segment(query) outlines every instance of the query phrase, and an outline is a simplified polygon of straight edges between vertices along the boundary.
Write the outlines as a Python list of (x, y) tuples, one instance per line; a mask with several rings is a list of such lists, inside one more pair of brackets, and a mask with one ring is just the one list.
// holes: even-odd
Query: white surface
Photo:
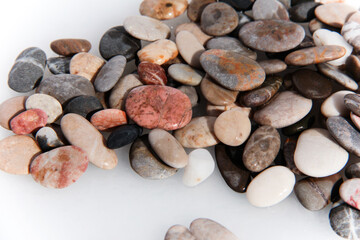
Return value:
[[(100, 240), (116, 240), (120, 239), (135, 240), (162, 240), (168, 228), (174, 224), (182, 224), (188, 226), (194, 218), (206, 217), (219, 222), (231, 230), (242, 240), (261, 240), (265, 239), (288, 240), (302, 240), (306, 239), (327, 240), (340, 239), (332, 232), (328, 220), (329, 207), (319, 212), (310, 212), (302, 207), (293, 194), (288, 199), (273, 207), (262, 209), (251, 206), (247, 201), (245, 195), (234, 192), (226, 185), (217, 168), (212, 176), (195, 188), (187, 188), (181, 183), (182, 171), (166, 181), (154, 181), (142, 179), (131, 169), (128, 160), (128, 146), (119, 151), (119, 164), (114, 170), (106, 171), (90, 165), (87, 172), (74, 185), (62, 190), (53, 190), (45, 188), (34, 182), (30, 176), (15, 176), (0, 171), (0, 240)], [(98, 43), (103, 33), (111, 27), (122, 24), (126, 16), (138, 14), (139, 0), (104, 0), (100, 1), (90, 0), (68, 0), (60, 1), (38, 0), (13, 0), (2, 2), (0, 20), (1, 37), (0, 42), (0, 101), (19, 94), (13, 92), (7, 86), (7, 75), (17, 55), (24, 49), (31, 46), (36, 46), (45, 50), (49, 57), (55, 56), (50, 50), (49, 45), (52, 40), (69, 37), (88, 39), (93, 45), (92, 53), (98, 54)], [(0, 129), (1, 138), (11, 134), (8, 130)]]

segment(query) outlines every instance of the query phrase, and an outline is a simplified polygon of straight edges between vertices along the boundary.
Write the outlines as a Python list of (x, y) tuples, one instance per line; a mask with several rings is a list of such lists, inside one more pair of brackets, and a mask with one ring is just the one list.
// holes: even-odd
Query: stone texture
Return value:
[(360, 178), (360, 163), (358, 162), (356, 163), (354, 163), (347, 166), (345, 170), (345, 176), (349, 179), (356, 178)]
[(204, 76), (204, 73), (196, 70), (194, 69), (190, 66), (186, 64), (172, 64), (168, 69), (168, 73), (170, 77), (179, 82), (185, 85), (195, 86), (199, 85)]
[(47, 59), (47, 65), (50, 72), (56, 75), (59, 74), (69, 74), (70, 72), (70, 65), (71, 57), (55, 57)]
[(111, 149), (115, 149), (120, 148), (134, 142), (139, 136), (141, 136), (143, 129), (140, 127), (134, 124), (127, 124), (129, 125), (124, 125), (117, 128), (111, 133), (107, 140), (107, 146)]
[(15, 116), (15, 117), (10, 120), (10, 124), (9, 124), (12, 131), (16, 134), (20, 135), (29, 134), (38, 129), (46, 125), (47, 121), (47, 115), (43, 110), (39, 109), (31, 109), (23, 112)]
[(289, 9), (290, 20), (294, 21), (295, 22), (307, 22), (315, 18), (315, 8), (320, 4), (315, 2), (310, 1), (308, 2), (304, 2), (294, 6)]
[(289, 20), (289, 15), (286, 8), (285, 7), (282, 3), (276, 0), (256, 0), (252, 8), (252, 10), (253, 16), (255, 20), (272, 19), (285, 20)]
[(176, 17), (180, 15), (186, 10), (188, 5), (188, 1), (186, 0), (145, 0), (141, 3), (140, 7), (140, 11), (139, 9), (141, 15), (145, 15), (156, 19), (162, 20), (171, 19)]
[(106, 62), (102, 59), (89, 53), (79, 53), (72, 57), (70, 64), (70, 73), (74, 75), (77, 75), (85, 77), (87, 79), (92, 82), (94, 81), (97, 74), (105, 63)]
[(41, 127), (36, 133), (36, 134), (35, 138), (42, 151), (45, 152), (64, 145), (64, 144), (57, 134), (55, 130), (51, 127)]
[(103, 107), (100, 101), (96, 97), (92, 96), (79, 96), (74, 98), (69, 101), (64, 109), (64, 114), (70, 113), (74, 113), (86, 118), (90, 117), (92, 114), (103, 109)]
[(185, 226), (179, 225), (175, 225), (171, 227), (170, 227), (167, 232), (164, 239), (167, 240), (196, 240), (194, 236), (191, 233)]
[[(176, 35), (181, 31), (187, 31), (192, 33), (202, 45), (205, 45), (209, 39), (210, 40), (212, 37), (212, 36), (205, 34), (201, 29), (201, 27), (197, 24), (193, 22), (189, 22), (191, 23), (185, 23), (178, 25), (175, 29), (175, 35)], [(204, 0), (200, 0), (200, 1), (204, 2)], [(214, 2), (213, 0), (210, 1)], [(199, 1), (198, 0), (194, 0), (197, 1)], [(193, 0), (192, 2), (194, 2)], [(189, 10), (188, 11), (189, 13)]]
[[(360, 28), (360, 13), (358, 12), (357, 12), (352, 15), (351, 16), (351, 17), (343, 26), (341, 30), (341, 34), (347, 42), (353, 46), (356, 52), (359, 52), (360, 50), (360, 32), (359, 34)], [(358, 16), (353, 16), (356, 15)], [(356, 20), (354, 19), (357, 18)]]
[(359, 116), (360, 116), (360, 95), (356, 94), (348, 94), (344, 96), (344, 103), (345, 107), (349, 109), (351, 112)]
[(91, 43), (88, 41), (84, 39), (59, 39), (52, 42), (51, 41), (50, 47), (54, 52), (60, 55), (65, 56), (71, 56), (81, 52), (89, 52), (91, 48)]
[(286, 63), (278, 59), (269, 59), (267, 60), (263, 60), (258, 62), (261, 67), (262, 67), (266, 74), (267, 75), (278, 73), (283, 71), (286, 70), (287, 66)]
[(224, 2), (228, 4), (234, 8), (235, 10), (239, 11), (244, 10), (248, 10), (252, 5), (255, 1), (256, 0), (220, 0), (220, 2)]
[(149, 61), (147, 62), (155, 63), (161, 65), (172, 59), (174, 59), (178, 54), (178, 50), (176, 44), (172, 41), (165, 39), (161, 39), (149, 44), (141, 49), (137, 54), (138, 56), (140, 61)]
[(342, 199), (345, 202), (351, 206), (359, 210), (360, 208), (360, 187), (359, 189), (360, 183), (360, 179), (354, 178), (355, 179), (350, 179), (345, 181), (341, 184), (339, 192)]
[(147, 85), (166, 85), (167, 81), (167, 78), (165, 70), (159, 65), (157, 64), (144, 61), (139, 64), (138, 67), (137, 71), (138, 71), (139, 78), (142, 82), (143, 83)]
[(295, 123), (294, 124), (282, 129), (282, 133), (287, 136), (292, 136), (300, 133), (305, 130), (310, 128), (314, 122), (315, 120), (315, 116), (314, 116), (311, 111), (309, 114), (299, 121)]
[(360, 235), (359, 224), (360, 226), (360, 212), (357, 210), (351, 207), (345, 203), (343, 203), (331, 209), (329, 216), (330, 223), (331, 227), (336, 234), (344, 238), (349, 239), (358, 239)]
[(0, 104), (0, 126), (1, 126), (6, 129), (10, 130), (10, 126), (9, 123), (12, 118), (21, 112), (25, 111), (25, 102), (27, 98), (27, 96), (16, 96), (18, 97), (13, 97), (6, 100)]
[(216, 0), (191, 0), (189, 6), (188, 4), (187, 14), (188, 18), (192, 21), (195, 22), (199, 21), (202, 13), (204, 9), (208, 4), (216, 2)]
[(345, 90), (343, 90), (334, 93), (330, 96), (322, 103), (321, 108), (321, 112), (325, 117), (340, 116), (344, 116), (344, 117), (348, 116), (349, 112), (344, 103), (344, 99), (345, 95), (350, 94), (354, 94), (354, 92)]
[(358, 130), (360, 130), (360, 117), (355, 114), (351, 112), (350, 113), (350, 117), (353, 123)]
[(310, 33), (312, 34), (316, 31), (320, 29), (326, 29), (332, 31), (338, 31), (338, 28), (333, 27), (326, 24), (315, 18), (310, 21), (308, 26), (309, 28)]
[(285, 162), (287, 167), (294, 173), (298, 175), (302, 175), (302, 174), (298, 168), (296, 166), (294, 160), (294, 155), (296, 147), (297, 142), (297, 138), (293, 138), (293, 137), (291, 138), (286, 138), (286, 139), (283, 145), (283, 153)]
[(204, 218), (198, 218), (200, 219), (196, 219), (191, 223), (190, 228), (191, 233), (192, 233), (197, 240), (216, 240), (220, 239), (225, 240), (238, 240), (240, 239), (233, 234), (233, 233), (223, 226), (216, 222), (212, 220)]
[(350, 75), (355, 81), (359, 82), (360, 80), (360, 75), (357, 73), (360, 72), (360, 61), (359, 57), (354, 55), (350, 55), (347, 59), (345, 64), (346, 72), (350, 74)]
[(199, 98), (197, 92), (195, 88), (191, 86), (183, 86), (185, 85), (178, 87), (177, 89), (181, 91), (189, 97), (192, 107), (196, 106), (198, 102)]
[(127, 124), (127, 121), (126, 114), (124, 111), (117, 109), (105, 109), (97, 112), (93, 114), (90, 120), (93, 126), (94, 125), (96, 129), (102, 131), (115, 127), (122, 125)]
[(239, 111), (242, 111), (246, 116), (250, 117), (251, 109), (252, 108), (244, 107), (240, 107), (238, 104), (234, 103), (224, 106), (220, 106), (212, 105), (208, 103), (206, 107), (206, 112), (208, 116), (212, 116), (217, 117), (222, 113), (225, 111), (227, 111), (235, 108)]
[[(182, 56), (185, 61), (191, 66), (197, 68), (201, 68), (200, 61), (199, 62), (200, 56), (205, 50), (203, 46), (191, 32), (185, 31), (180, 31), (176, 36), (176, 44), (181, 56)], [(191, 44), (188, 43), (191, 42)]]
[(344, 24), (349, 16), (356, 11), (356, 9), (346, 4), (342, 3), (329, 3), (322, 5), (318, 6), (315, 10), (315, 14), (318, 19), (326, 24), (327, 24), (334, 27), (341, 28)]
[(37, 93), (39, 94), (34, 94), (28, 97), (25, 103), (25, 106), (27, 110), (32, 109), (40, 109), (44, 111), (46, 113), (47, 117), (47, 123), (52, 123), (56, 121), (61, 115), (63, 111), (60, 102), (55, 98), (49, 95), (45, 94)]

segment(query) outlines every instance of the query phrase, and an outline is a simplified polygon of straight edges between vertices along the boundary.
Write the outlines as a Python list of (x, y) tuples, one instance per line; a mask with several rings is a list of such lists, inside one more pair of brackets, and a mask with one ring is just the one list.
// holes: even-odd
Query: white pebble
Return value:
[(345, 107), (344, 102), (344, 96), (348, 94), (354, 94), (354, 92), (345, 90), (343, 90), (334, 93), (330, 96), (322, 103), (321, 108), (321, 112), (325, 117), (329, 117), (340, 116), (347, 117), (349, 114), (349, 110)]

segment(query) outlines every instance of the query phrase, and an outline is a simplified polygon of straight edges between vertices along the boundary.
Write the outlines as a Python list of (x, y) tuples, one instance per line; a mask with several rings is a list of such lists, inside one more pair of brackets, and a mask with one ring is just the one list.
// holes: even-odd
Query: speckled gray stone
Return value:
[(331, 209), (329, 216), (330, 224), (335, 233), (343, 238), (355, 240), (360, 238), (360, 211), (356, 209), (351, 207), (345, 203), (342, 203), (342, 204)]
[(256, 52), (253, 51), (248, 48), (241, 43), (242, 42), (237, 39), (232, 37), (223, 36), (225, 37), (216, 37), (211, 39), (207, 42), (206, 47), (208, 49), (221, 49), (236, 52), (243, 55), (248, 57), (254, 60), (256, 60), (257, 56)]
[(360, 95), (356, 94), (348, 94), (344, 96), (344, 103), (346, 107), (347, 108), (355, 114), (359, 116), (360, 116)]
[(64, 109), (64, 114), (71, 113), (75, 113), (85, 118), (90, 117), (89, 115), (90, 115), (98, 111), (103, 109), (103, 107), (101, 103), (96, 96), (79, 96), (72, 99), (67, 103), (65, 108)]
[(95, 89), (100, 92), (106, 92), (113, 88), (117, 82), (118, 82), (124, 71), (127, 62), (125, 57), (121, 55), (119, 55), (110, 59), (101, 69), (97, 75), (94, 84)]
[(70, 72), (70, 65), (71, 57), (52, 57), (54, 58), (49, 58), (47, 61), (47, 65), (49, 69), (50, 72), (56, 75), (59, 74), (69, 74)]

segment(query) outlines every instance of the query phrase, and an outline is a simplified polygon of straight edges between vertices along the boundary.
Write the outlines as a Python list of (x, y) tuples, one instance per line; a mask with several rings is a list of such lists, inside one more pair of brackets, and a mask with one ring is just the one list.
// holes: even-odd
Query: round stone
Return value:
[(178, 50), (176, 44), (172, 41), (165, 39), (161, 39), (149, 44), (141, 49), (137, 54), (139, 58), (140, 61), (146, 61), (160, 65), (164, 64), (170, 60), (175, 58), (178, 54)]
[(360, 116), (360, 95), (356, 94), (348, 94), (344, 96), (344, 103), (346, 108), (347, 108), (353, 113), (359, 116)]
[(35, 139), (42, 150), (43, 151), (45, 152), (64, 145), (64, 144), (56, 132), (52, 127), (41, 127), (36, 133)]
[(356, 178), (360, 178), (360, 163), (353, 163), (346, 167), (345, 172), (345, 176), (349, 179)]
[(157, 64), (144, 61), (139, 64), (138, 67), (137, 72), (138, 70), (139, 79), (146, 85), (166, 85), (167, 81), (167, 78), (165, 70), (159, 65)]
[(204, 218), (198, 218), (200, 219), (196, 219), (191, 223), (190, 228), (191, 233), (194, 235), (195, 239), (200, 240), (215, 240), (219, 239), (226, 240), (239, 240), (239, 238), (237, 237), (230, 231), (226, 228), (220, 224), (212, 220)]
[(360, 223), (360, 212), (356, 209), (353, 208), (345, 203), (342, 204), (331, 209), (329, 216), (330, 223), (331, 227), (336, 234), (344, 238), (349, 239), (356, 239), (360, 237), (359, 229)]
[(28, 97), (26, 101), (25, 106), (27, 110), (32, 109), (40, 109), (44, 111), (47, 115), (47, 123), (52, 123), (56, 121), (61, 115), (63, 111), (62, 112), (62, 107), (59, 101), (55, 98), (49, 95), (45, 94), (37, 93), (39, 94), (34, 94)]
[(109, 98), (109, 104), (110, 108), (120, 109), (124, 110), (125, 108), (125, 101), (128, 93), (134, 88), (143, 85), (136, 74), (130, 74), (121, 78), (111, 91)]
[[(193, 67), (197, 68), (201, 68), (200, 61), (200, 55), (206, 50), (203, 46), (191, 32), (185, 31), (180, 31), (176, 36), (176, 44), (180, 54), (187, 63)], [(191, 42), (191, 44), (188, 43)]]
[(17, 96), (6, 100), (0, 104), (0, 126), (1, 126), (6, 129), (10, 130), (10, 126), (9, 123), (12, 118), (18, 114), (24, 111), (25, 111), (25, 104), (27, 97), (28, 96)]
[(334, 27), (341, 28), (344, 24), (349, 16), (353, 13), (357, 11), (356, 9), (351, 6), (348, 5), (343, 3), (327, 3), (329, 4), (325, 4), (318, 6), (315, 10), (315, 14), (318, 19), (326, 24), (327, 24)]
[(191, 86), (186, 86), (184, 85), (177, 88), (177, 89), (181, 91), (189, 97), (192, 107), (196, 106), (198, 102), (199, 98), (197, 92), (195, 88)]
[(202, 13), (204, 9), (208, 4), (216, 2), (216, 0), (191, 0), (188, 7), (187, 11), (187, 15), (190, 20), (194, 22), (195, 22), (199, 21)]
[(142, 133), (142, 128), (134, 124), (127, 124), (129, 125), (124, 125), (117, 128), (111, 133), (107, 140), (107, 147), (111, 149), (115, 149), (120, 148), (134, 142)]
[[(175, 36), (181, 31), (187, 31), (193, 34), (202, 45), (205, 45), (208, 40), (212, 38), (212, 36), (210, 36), (204, 33), (199, 25), (193, 22), (189, 22), (191, 23), (185, 23), (178, 25), (175, 29)], [(203, 2), (205, 1), (203, 0), (199, 0)], [(193, 0), (191, 3), (194, 2)]]
[(124, 111), (117, 109), (105, 109), (97, 112), (93, 114), (90, 120), (93, 126), (94, 125), (96, 129), (102, 131), (115, 127), (122, 125), (127, 124), (127, 121), (126, 114)]
[(186, 0), (145, 0), (141, 3), (140, 8), (140, 14), (143, 15), (149, 16), (149, 17), (161, 20), (171, 19), (176, 17), (180, 15), (186, 10), (188, 5), (188, 1)]
[(105, 63), (106, 62), (102, 59), (96, 56), (89, 53), (79, 53), (72, 57), (70, 64), (70, 73), (74, 75), (77, 75), (82, 76), (89, 80), (89, 81), (93, 82), (97, 74)]
[(285, 20), (289, 20), (289, 15), (286, 8), (280, 1), (274, 0), (256, 0), (252, 8), (252, 11), (254, 20), (271, 19)]
[(56, 75), (59, 74), (69, 74), (70, 72), (70, 65), (71, 57), (55, 57), (47, 59), (47, 65), (50, 72)]
[(327, 63), (322, 63), (317, 65), (318, 70), (323, 74), (328, 77), (334, 80), (338, 83), (351, 90), (357, 90), (358, 88), (358, 84), (354, 80), (338, 69), (331, 65)]
[(170, 66), (168, 70), (168, 74), (175, 80), (185, 85), (195, 86), (199, 85), (202, 79), (203, 79), (204, 73), (194, 69), (190, 66), (186, 64), (174, 64)]
[(307, 22), (313, 19), (315, 19), (315, 8), (320, 4), (312, 1), (308, 1), (310, 2), (304, 2), (294, 6), (289, 9), (290, 20), (291, 20), (295, 22)]
[(345, 90), (343, 90), (334, 93), (330, 96), (322, 103), (321, 108), (321, 112), (325, 117), (340, 116), (344, 116), (344, 117), (348, 116), (349, 112), (344, 103), (344, 97), (348, 94), (354, 94), (354, 92)]
[(262, 67), (266, 74), (267, 75), (275, 74), (276, 73), (283, 72), (287, 67), (286, 63), (278, 59), (270, 59), (268, 60), (263, 60), (258, 62), (261, 67)]
[(89, 117), (95, 112), (103, 109), (103, 107), (101, 103), (98, 99), (97, 97), (91, 96), (79, 96), (74, 98), (69, 101), (64, 109), (64, 114), (69, 113), (75, 113), (85, 118)]
[(165, 236), (165, 240), (196, 240), (194, 236), (191, 233), (185, 226), (179, 225), (175, 225), (171, 227), (170, 227), (167, 232)]
[(10, 127), (12, 131), (16, 134), (22, 135), (29, 134), (38, 129), (46, 125), (47, 121), (47, 115), (43, 110), (39, 109), (31, 109), (23, 112), (17, 115), (13, 118), (11, 119), (10, 123)]
[(359, 210), (360, 210), (360, 179), (356, 178), (352, 179), (349, 179), (344, 182), (341, 184), (339, 192), (342, 199), (345, 202), (351, 206)]

